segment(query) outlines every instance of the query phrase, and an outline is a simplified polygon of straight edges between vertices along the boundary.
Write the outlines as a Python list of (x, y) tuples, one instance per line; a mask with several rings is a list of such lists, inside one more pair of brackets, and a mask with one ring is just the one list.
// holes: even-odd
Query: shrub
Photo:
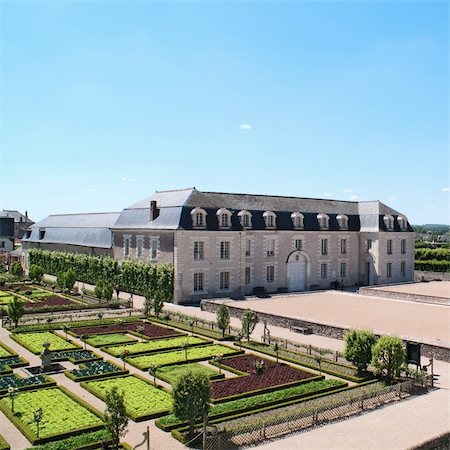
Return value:
[(372, 359), (372, 348), (376, 341), (374, 333), (368, 330), (350, 330), (344, 335), (345, 346), (344, 357), (357, 366), (359, 374), (366, 370)]
[(17, 277), (21, 277), (23, 274), (23, 269), (21, 263), (16, 261), (11, 264), (10, 271), (11, 274)]
[(222, 334), (223, 338), (225, 336), (225, 332), (227, 328), (230, 324), (230, 318), (229, 311), (225, 304), (223, 302), (219, 307), (216, 314), (217, 316), (217, 326), (221, 331), (222, 329)]
[(405, 352), (403, 346), (403, 342), (400, 337), (392, 336), (382, 336), (373, 347), (373, 352), (372, 365), (376, 368), (378, 372), (385, 376), (388, 382), (391, 382), (394, 374), (398, 372), (405, 360)]
[(29, 278), (33, 281), (39, 282), (43, 279), (44, 271), (42, 267), (36, 264), (31, 264), (29, 268)]

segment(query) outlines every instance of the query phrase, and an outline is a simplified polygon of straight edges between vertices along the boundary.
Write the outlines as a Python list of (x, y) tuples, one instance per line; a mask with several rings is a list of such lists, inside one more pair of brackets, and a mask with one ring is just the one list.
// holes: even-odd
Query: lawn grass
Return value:
[(119, 392), (124, 392), (124, 398), (127, 415), (133, 420), (141, 420), (162, 415), (168, 413), (172, 407), (172, 398), (169, 393), (156, 387), (139, 377), (130, 375), (106, 379), (82, 382), (81, 386), (85, 388), (90, 392), (101, 399), (104, 400), (108, 391), (114, 386), (117, 386)]
[(59, 336), (51, 332), (45, 331), (43, 332), (39, 332), (17, 333), (11, 334), (11, 338), (30, 351), (35, 354), (40, 354), (43, 350), (43, 343), (50, 342), (50, 351), (55, 351), (77, 349), (79, 347)]
[(162, 367), (157, 371), (156, 376), (172, 385), (176, 382), (178, 378), (184, 371), (188, 370), (192, 370), (204, 373), (210, 378), (220, 377), (219, 371), (198, 363), (189, 363), (191, 364), (175, 365)]
[(187, 359), (185, 350), (177, 350), (155, 354), (132, 357), (126, 358), (126, 361), (138, 368), (142, 370), (148, 369), (152, 365), (163, 366), (191, 361), (193, 362), (202, 360), (206, 360), (219, 355), (228, 355), (238, 353), (238, 351), (232, 348), (218, 344), (217, 344), (198, 347), (191, 347), (187, 349)]
[(90, 336), (86, 341), (89, 344), (96, 347), (100, 347), (110, 345), (127, 343), (136, 342), (137, 339), (131, 336), (124, 333), (111, 333), (109, 334), (102, 334)]
[[(59, 388), (53, 386), (52, 388), (32, 390), (19, 393), (14, 400), (14, 415), (11, 409), (11, 399), (7, 396), (0, 399), (0, 408), (32, 442), (40, 439), (51, 438), (57, 439), (58, 436), (66, 435), (81, 429), (91, 429), (103, 426), (103, 420), (86, 407), (76, 401)], [(42, 420), (40, 424), (40, 432), (38, 439), (36, 425), (33, 421), (33, 413), (40, 408), (42, 409)]]
[(120, 356), (125, 350), (129, 352), (129, 355), (165, 350), (180, 347), (186, 342), (190, 345), (195, 345), (208, 343), (210, 341), (194, 336), (180, 336), (182, 337), (165, 338), (125, 345), (113, 346), (105, 349), (106, 352), (114, 356)]

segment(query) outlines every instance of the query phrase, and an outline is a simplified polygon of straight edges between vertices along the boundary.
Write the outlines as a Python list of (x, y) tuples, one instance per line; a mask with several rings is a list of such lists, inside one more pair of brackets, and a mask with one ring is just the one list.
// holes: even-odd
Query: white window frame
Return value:
[(204, 255), (205, 245), (204, 241), (194, 241), (193, 255), (194, 261), (204, 261)]
[(149, 247), (150, 259), (151, 261), (155, 261), (158, 259), (159, 251), (159, 239), (156, 237), (150, 237), (150, 243)]
[(265, 222), (265, 227), (268, 228), (276, 228), (276, 215), (274, 212), (270, 211), (266, 211), (263, 213), (263, 217)]
[(242, 228), (247, 229), (252, 227), (252, 216), (250, 212), (246, 210), (241, 210), (238, 214)]
[(317, 218), (320, 229), (328, 229), (329, 227), (329, 217), (327, 214), (321, 213), (317, 215)]
[(251, 257), (252, 253), (252, 240), (248, 238), (246, 238), (245, 256), (247, 257)]
[(275, 238), (267, 238), (266, 241), (266, 256), (270, 257), (274, 257), (275, 256), (276, 248), (276, 243)]
[(230, 241), (220, 241), (219, 247), (219, 256), (220, 260), (230, 260), (230, 251), (231, 245)]
[(366, 250), (368, 251), (372, 249), (373, 240), (371, 239), (367, 239), (366, 242)]
[(195, 293), (204, 292), (204, 273), (202, 272), (195, 272), (193, 275), (193, 292)]
[(275, 266), (273, 265), (267, 265), (266, 268), (266, 283), (274, 283), (275, 281)]
[(230, 289), (230, 272), (228, 271), (221, 271), (219, 274), (219, 290), (222, 291), (229, 291)]
[(191, 210), (190, 215), (191, 213), (192, 224), (193, 228), (205, 228), (207, 224), (206, 217), (206, 212), (203, 208), (196, 207)]
[(124, 258), (129, 258), (131, 255), (131, 235), (124, 235), (123, 240), (123, 254)]
[(303, 249), (303, 239), (299, 238), (295, 238), (297, 239), (294, 239), (294, 249), (297, 250), (302, 251)]
[(304, 215), (299, 212), (293, 212), (291, 215), (291, 217), (294, 229), (303, 229), (304, 227)]

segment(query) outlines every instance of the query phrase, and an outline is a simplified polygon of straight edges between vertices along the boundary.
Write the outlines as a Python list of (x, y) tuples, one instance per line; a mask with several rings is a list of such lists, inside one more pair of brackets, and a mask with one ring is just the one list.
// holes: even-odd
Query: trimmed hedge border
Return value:
[(4, 375), (9, 374), (13, 372), (13, 368), (23, 367), (28, 365), (29, 363), (27, 360), (20, 356), (16, 355), (11, 355), (18, 357), (18, 359), (22, 362), (16, 363), (14, 363), (6, 365), (7, 369), (4, 370), (0, 372), (0, 375)]
[[(46, 378), (49, 380), (45, 383), (34, 385), (22, 386), (17, 388), (19, 392), (22, 392), (32, 390), (37, 390), (42, 388), (46, 388), (53, 387), (57, 386), (57, 384), (54, 380)], [(7, 389), (3, 389), (5, 390), (0, 390), (0, 398), (4, 396), (8, 393)], [(4, 374), (0, 375), (0, 377), (11, 375), (11, 373), (7, 374)]]
[(4, 436), (0, 435), (0, 450), (10, 450), (10, 446), (9, 445), (3, 437)]
[[(78, 347), (78, 349), (82, 349), (84, 350), (83, 346), (82, 346), (77, 343), (56, 334), (54, 335), (62, 339), (75, 346), (77, 348), (69, 349), (71, 348), (59, 350), (52, 350), (55, 351), (64, 351), (66, 350), (69, 351), (71, 350), (76, 351)], [(20, 343), (20, 338), (18, 338), (16, 334), (12, 333), (10, 333), (10, 338), (12, 339), (27, 350), (36, 355), (40, 355), (41, 351), (35, 352), (37, 351), (33, 351), (27, 347), (21, 342)], [(16, 333), (19, 334), (24, 334), (31, 333), (34, 331), (30, 331), (28, 332)], [(49, 330), (45, 330), (43, 331), (47, 331)]]
[(2, 357), (0, 355), (0, 360), (4, 358), (7, 358), (13, 356), (18, 356), (17, 353), (5, 344), (2, 342), (0, 342), (0, 347), (1, 347), (6, 351), (10, 353), (10, 355), (6, 355)]
[[(85, 376), (80, 377), (76, 377), (72, 372), (68, 370), (64, 371), (65, 376), (72, 380), (76, 382), (89, 381), (97, 380), (105, 378), (111, 378), (112, 376), (127, 375), (129, 374), (129, 370), (123, 368), (117, 364), (108, 360), (107, 362), (113, 365), (119, 369), (119, 371), (111, 372), (107, 372), (100, 374), (96, 374)], [(85, 362), (90, 362), (89, 360)]]
[[(95, 431), (103, 428), (104, 424), (95, 425), (74, 430), (68, 432), (55, 435), (50, 435), (44, 438), (38, 438), (25, 423), (18, 419), (17, 416), (13, 415), (10, 409), (5, 407), (0, 403), (0, 409), (6, 416), (22, 433), (33, 445), (37, 444), (41, 444), (58, 440), (84, 433), (88, 431)], [(88, 403), (76, 396), (70, 391), (63, 386), (58, 386), (55, 388), (59, 389), (71, 399), (87, 409), (92, 413), (104, 421), (104, 415), (99, 412)], [(55, 387), (45, 388), (48, 389), (52, 389)]]

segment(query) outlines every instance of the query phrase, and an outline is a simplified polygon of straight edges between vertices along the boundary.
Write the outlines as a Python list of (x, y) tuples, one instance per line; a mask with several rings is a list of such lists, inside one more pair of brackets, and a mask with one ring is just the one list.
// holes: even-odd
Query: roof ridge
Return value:
[(111, 214), (119, 214), (122, 212), (120, 211), (114, 211), (110, 212), (93, 212), (75, 213), (71, 213), (51, 214), (46, 217), (53, 217), (68, 216), (72, 216), (76, 215), (79, 216), (84, 215), (88, 215)]
[(183, 191), (196, 190), (196, 188), (194, 187), (188, 187), (190, 188), (175, 189), (169, 190), (155, 191), (155, 193), (159, 193), (174, 192), (179, 192)]

